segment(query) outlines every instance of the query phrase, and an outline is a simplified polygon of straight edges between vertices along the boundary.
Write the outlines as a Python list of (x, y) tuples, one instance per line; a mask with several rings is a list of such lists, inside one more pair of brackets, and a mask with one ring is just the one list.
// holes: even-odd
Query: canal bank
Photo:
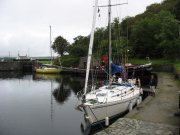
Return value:
[(155, 97), (149, 96), (140, 104), (137, 106), (130, 112), (122, 118), (119, 119), (106, 129), (106, 133), (105, 131), (102, 131), (95, 134), (97, 135), (113, 134), (120, 135), (153, 135), (151, 134), (158, 135), (179, 135), (179, 119), (180, 117), (178, 116), (179, 112), (179, 96), (180, 84), (175, 81), (173, 73), (162, 72), (158, 72), (157, 74), (158, 78), (158, 82), (156, 91), (156, 95)]

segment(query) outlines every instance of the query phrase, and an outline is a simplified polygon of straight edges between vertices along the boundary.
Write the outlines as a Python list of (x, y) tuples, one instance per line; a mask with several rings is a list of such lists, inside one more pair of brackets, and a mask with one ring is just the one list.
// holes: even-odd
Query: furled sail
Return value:
[(88, 83), (89, 71), (91, 58), (93, 45), (94, 35), (95, 26), (96, 18), (97, 10), (98, 0), (96, 0), (95, 5), (93, 17), (93, 21), (91, 34), (89, 48), (88, 57), (87, 62), (86, 77), (85, 85), (84, 94), (86, 93), (87, 85)]

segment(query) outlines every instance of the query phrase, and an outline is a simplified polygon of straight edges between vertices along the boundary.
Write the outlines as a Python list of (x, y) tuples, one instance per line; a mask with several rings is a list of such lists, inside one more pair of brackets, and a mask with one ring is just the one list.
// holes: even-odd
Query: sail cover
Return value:
[[(118, 66), (112, 63), (111, 64), (111, 68), (112, 74), (113, 74), (120, 71), (124, 69), (124, 67), (122, 66)], [(108, 72), (108, 65), (106, 65), (106, 72)]]

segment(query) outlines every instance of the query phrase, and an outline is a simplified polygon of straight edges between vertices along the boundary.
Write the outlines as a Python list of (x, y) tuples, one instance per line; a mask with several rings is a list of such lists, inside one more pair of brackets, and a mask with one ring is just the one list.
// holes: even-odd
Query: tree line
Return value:
[[(134, 17), (127, 16), (120, 22), (119, 17), (115, 18), (111, 24), (112, 54), (112, 59), (121, 62), (124, 58), (124, 51), (128, 49), (129, 51), (128, 56), (134, 58), (143, 58), (147, 57), (161, 59), (169, 59), (174, 60), (180, 56), (180, 0), (164, 0), (160, 3), (154, 3), (146, 7), (146, 12), (139, 14)], [(78, 66), (80, 57), (86, 57), (88, 52), (88, 48), (90, 39), (90, 35), (84, 36), (79, 35), (73, 39), (74, 41), (71, 45), (66, 39), (61, 36), (57, 36), (52, 46), (54, 51), (61, 55), (62, 63), (63, 66)], [(102, 59), (104, 55), (108, 55), (108, 27), (103, 27), (101, 28), (96, 28), (94, 35), (93, 51), (93, 55)], [(64, 53), (69, 53), (69, 55), (64, 56)]]

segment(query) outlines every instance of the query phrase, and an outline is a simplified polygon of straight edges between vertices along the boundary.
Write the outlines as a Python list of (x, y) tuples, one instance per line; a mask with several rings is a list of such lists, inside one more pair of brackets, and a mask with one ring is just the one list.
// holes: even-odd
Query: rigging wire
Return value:
[[(128, 17), (127, 19), (127, 49), (126, 50), (127, 54), (126, 58), (127, 56), (127, 64), (128, 62), (128, 50), (127, 52), (128, 48)], [(127, 18), (128, 16), (128, 5), (127, 7)], [(127, 71), (128, 73), (128, 69), (127, 67)], [(127, 1), (128, 3), (128, 0)]]

